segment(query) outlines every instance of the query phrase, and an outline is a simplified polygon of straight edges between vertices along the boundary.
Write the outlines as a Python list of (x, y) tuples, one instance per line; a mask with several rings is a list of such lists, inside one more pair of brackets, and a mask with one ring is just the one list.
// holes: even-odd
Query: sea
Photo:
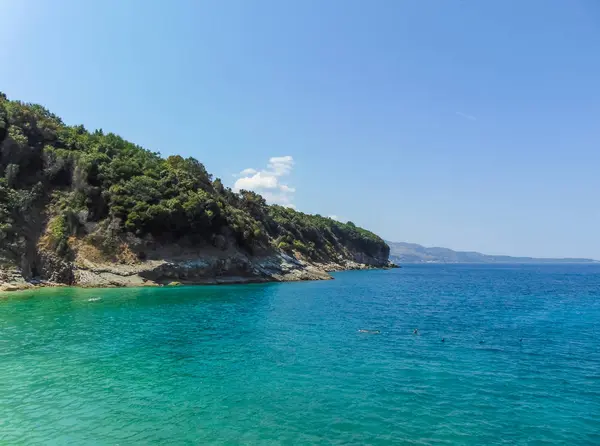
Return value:
[(435, 445), (600, 445), (600, 265), (407, 265), (397, 270), (336, 272), (332, 281), (216, 286), (110, 289), (49, 288), (0, 297), (0, 445), (387, 445), (398, 444)]

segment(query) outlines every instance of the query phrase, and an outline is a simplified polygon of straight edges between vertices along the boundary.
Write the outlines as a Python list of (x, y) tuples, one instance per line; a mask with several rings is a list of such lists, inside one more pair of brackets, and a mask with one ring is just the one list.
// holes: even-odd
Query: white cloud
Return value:
[(477, 118), (475, 116), (467, 114), (457, 111), (455, 114), (464, 118), (471, 120), (477, 120)]
[(290, 173), (294, 163), (293, 157), (288, 155), (289, 156), (275, 157), (271, 157), (269, 160), (268, 167), (275, 175), (280, 176), (286, 175)]
[(245, 176), (240, 178), (236, 181), (234, 186), (236, 190), (244, 189), (248, 190), (265, 189), (274, 189), (278, 188), (278, 181), (277, 177), (262, 172), (258, 172), (250, 176)]
[(293, 197), (288, 194), (279, 192), (263, 191), (256, 191), (261, 194), (266, 201), (272, 204), (278, 204), (287, 207), (291, 208), (296, 209), (296, 207), (292, 202)]
[(296, 209), (292, 201), (296, 189), (286, 184), (280, 183), (280, 178), (291, 173), (294, 163), (293, 156), (289, 156), (271, 157), (268, 162), (267, 168), (259, 171), (252, 168), (248, 168), (241, 171), (234, 185), (234, 190), (238, 191), (242, 189), (248, 190), (252, 190), (262, 195), (266, 201), (272, 204), (277, 204)]
[(339, 217), (336, 215), (329, 215), (328, 218), (338, 221), (341, 221), (340, 217)]
[(293, 193), (297, 190), (296, 189), (287, 185), (283, 184), (281, 185), (280, 186), (280, 190), (284, 191), (283, 192)]

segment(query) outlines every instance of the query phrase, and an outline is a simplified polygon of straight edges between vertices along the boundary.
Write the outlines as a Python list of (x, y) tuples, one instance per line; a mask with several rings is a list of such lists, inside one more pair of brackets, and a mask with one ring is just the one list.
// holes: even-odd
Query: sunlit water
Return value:
[[(545, 266), (507, 267), (426, 265), (387, 271), (338, 273), (335, 281), (235, 286), (93, 290), (51, 289), (0, 298), (0, 444), (93, 445), (266, 444), (600, 444), (600, 266)], [(380, 330), (380, 334), (359, 333), (359, 329)]]

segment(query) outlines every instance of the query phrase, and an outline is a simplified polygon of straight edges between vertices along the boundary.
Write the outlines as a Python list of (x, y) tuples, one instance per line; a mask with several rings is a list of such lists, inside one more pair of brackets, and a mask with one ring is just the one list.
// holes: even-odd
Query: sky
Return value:
[(43, 104), (69, 124), (83, 124), (90, 130), (102, 128), (164, 155), (178, 154), (195, 157), (230, 187), (254, 189), (273, 202), (355, 223), (391, 240), (496, 254), (554, 257), (600, 257), (600, 2), (593, 0), (426, 0), (422, 1), (382, 0), (227, 0), (219, 1), (105, 0), (98, 2), (71, 0), (0, 0), (0, 89), (12, 99)]

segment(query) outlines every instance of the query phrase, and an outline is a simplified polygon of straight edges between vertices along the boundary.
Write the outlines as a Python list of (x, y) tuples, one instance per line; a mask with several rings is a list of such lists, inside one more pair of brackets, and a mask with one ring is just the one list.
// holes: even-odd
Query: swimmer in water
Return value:
[(419, 333), (417, 328), (415, 328), (413, 332), (414, 335), (418, 335)]
[(479, 344), (483, 344), (484, 342), (485, 341), (481, 340), (480, 339)]
[(445, 338), (442, 338), (441, 341), (443, 344), (445, 342)]

